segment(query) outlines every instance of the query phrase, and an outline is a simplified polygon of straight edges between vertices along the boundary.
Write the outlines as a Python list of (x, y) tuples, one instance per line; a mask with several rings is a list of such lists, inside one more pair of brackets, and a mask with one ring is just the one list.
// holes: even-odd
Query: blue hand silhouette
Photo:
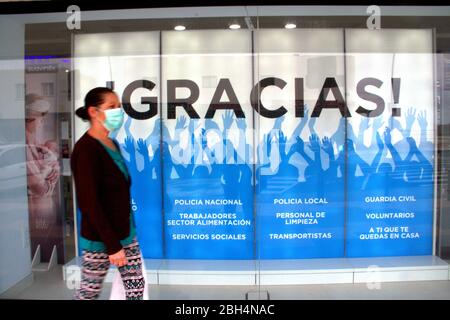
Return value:
[(177, 120), (175, 128), (175, 130), (185, 130), (183, 129), (187, 128), (187, 123), (186, 125), (187, 120), (185, 116), (183, 115), (181, 115)]
[(231, 128), (233, 121), (233, 112), (231, 110), (227, 110), (224, 115), (222, 115), (223, 124), (224, 128), (224, 131), (229, 130)]

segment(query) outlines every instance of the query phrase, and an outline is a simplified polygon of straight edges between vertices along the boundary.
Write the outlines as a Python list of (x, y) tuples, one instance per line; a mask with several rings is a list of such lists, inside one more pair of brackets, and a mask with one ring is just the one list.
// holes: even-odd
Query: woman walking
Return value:
[(130, 191), (131, 179), (118, 145), (109, 137), (109, 133), (120, 128), (123, 122), (123, 111), (118, 97), (115, 92), (108, 88), (98, 87), (87, 92), (84, 106), (76, 110), (76, 115), (86, 121), (90, 121), (90, 128), (75, 144), (71, 159), (71, 168), (74, 176), (77, 202), (82, 215), (81, 222), (81, 235), (79, 243), (82, 249), (82, 275), (80, 287), (76, 292), (75, 299), (97, 299), (101, 291), (104, 279), (111, 264), (116, 265), (121, 275), (127, 300), (142, 299), (145, 286), (139, 245), (137, 240), (135, 226), (131, 206)]

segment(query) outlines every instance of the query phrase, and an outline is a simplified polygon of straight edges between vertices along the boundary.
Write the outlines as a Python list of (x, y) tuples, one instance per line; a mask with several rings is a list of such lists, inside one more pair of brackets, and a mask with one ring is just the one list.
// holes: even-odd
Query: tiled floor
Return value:
[[(358, 299), (381, 299), (385, 300), (400, 299), (414, 300), (418, 299), (433, 300), (450, 299), (450, 281), (429, 281), (425, 282), (409, 282), (381, 283), (379, 289), (369, 289), (366, 284), (307, 285), (275, 286), (261, 287), (260, 291), (268, 291), (271, 300), (301, 300), (306, 299), (311, 300)], [(153, 300), (164, 300), (168, 299), (179, 300), (241, 300), (245, 299), (245, 294), (250, 291), (257, 291), (259, 287), (253, 286), (188, 286), (150, 285), (149, 290), (149, 297)], [(34, 272), (34, 282), (26, 288), (13, 294), (9, 291), (0, 296), (3, 299), (45, 299), (60, 300), (71, 299), (75, 290), (70, 290), (62, 279), (62, 266), (58, 265), (48, 272)], [(103, 291), (99, 299), (109, 299), (111, 283), (105, 283)]]

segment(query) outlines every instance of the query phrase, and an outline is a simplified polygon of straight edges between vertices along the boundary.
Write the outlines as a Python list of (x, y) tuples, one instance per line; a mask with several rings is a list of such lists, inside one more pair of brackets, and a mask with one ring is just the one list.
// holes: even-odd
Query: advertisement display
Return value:
[(259, 117), (258, 153), (259, 157), (257, 173), (257, 207), (259, 258), (264, 259), (278, 259), (321, 258), (342, 257), (344, 253), (344, 180), (342, 166), (345, 161), (343, 145), (345, 133), (344, 118), (335, 101), (341, 100), (345, 91), (344, 68), (344, 34), (342, 29), (313, 29), (291, 30), (265, 29), (258, 31), (259, 67), (260, 81), (268, 85), (261, 90), (260, 109), (271, 109), (272, 118)]
[[(347, 152), (348, 156), (347, 173), (348, 212), (347, 221), (347, 257), (405, 256), (412, 255), (432, 255), (434, 167), (434, 120), (432, 30), (386, 30), (374, 33), (369, 30), (354, 29), (346, 31), (346, 42), (347, 58), (353, 61), (354, 68), (347, 71), (347, 86), (357, 90), (349, 90), (348, 106), (353, 115), (360, 106), (373, 110), (365, 114), (369, 117), (354, 116), (348, 118), (347, 133)], [(366, 79), (364, 83), (356, 83), (361, 79)]]
[[(49, 262), (55, 247), (59, 264), (64, 261), (63, 242), (63, 224), (61, 212), (61, 205), (60, 175), (61, 171), (60, 162), (60, 147), (58, 143), (57, 109), (58, 97), (56, 88), (58, 64), (53, 61), (38, 64), (31, 61), (27, 63), (25, 77), (26, 84), (25, 101), (25, 119), (26, 163), (20, 165), (25, 165), (27, 172), (27, 182), (29, 217), (29, 226), (31, 250), (31, 258), (35, 256), (36, 252), (40, 252), (40, 262)], [(11, 155), (21, 150), (21, 145), (12, 145), (3, 156)]]
[[(87, 34), (74, 36), (74, 76), (75, 108), (83, 105), (84, 95), (94, 87), (109, 86), (119, 94), (126, 116), (124, 125), (111, 136), (119, 143), (131, 174), (132, 205), (140, 243), (144, 258), (225, 260), (288, 259), (432, 255), (434, 166), (433, 36), (431, 30), (369, 30), (335, 28), (322, 29), (203, 30)], [(85, 132), (87, 124), (75, 119), (75, 140)]]
[(164, 114), (163, 129), (164, 206), (166, 258), (201, 259), (254, 259), (253, 176), (251, 158), (253, 147), (253, 110), (250, 104), (250, 94), (252, 87), (252, 32), (245, 30), (208, 31), (162, 32), (163, 105)]

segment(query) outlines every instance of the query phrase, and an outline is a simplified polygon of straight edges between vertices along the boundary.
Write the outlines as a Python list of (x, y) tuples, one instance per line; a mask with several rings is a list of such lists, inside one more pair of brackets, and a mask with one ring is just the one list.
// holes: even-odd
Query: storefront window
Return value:
[[(3, 85), (0, 138), (1, 237), (17, 239), (1, 249), (6, 256), (15, 252), (19, 270), (0, 263), (5, 275), (0, 284), (0, 292), (10, 296), (19, 282), (30, 286), (41, 274), (61, 267), (68, 299), (79, 281), (82, 255), (80, 236), (82, 214), (76, 200), (70, 161), (74, 145), (86, 132), (90, 124), (75, 116), (75, 110), (84, 104), (85, 94), (95, 87), (111, 87), (118, 95), (125, 114), (124, 124), (110, 135), (118, 144), (131, 178), (131, 206), (146, 270), (151, 299), (170, 298), (171, 287), (206, 285), (236, 288), (233, 298), (252, 299), (282, 298), (279, 287), (285, 285), (356, 283), (382, 282), (449, 280), (450, 234), (448, 183), (448, 147), (450, 46), (448, 40), (450, 7), (372, 7), (373, 15), (363, 6), (330, 7), (298, 6), (233, 6), (221, 7), (155, 8), (92, 11), (81, 8), (81, 15), (64, 12), (0, 15), (0, 38), (11, 44), (0, 49), (0, 78)], [(120, 275), (113, 267), (105, 280), (109, 285)], [(6, 28), (14, 17), (15, 30)], [(208, 298), (200, 294), (187, 299)]]

